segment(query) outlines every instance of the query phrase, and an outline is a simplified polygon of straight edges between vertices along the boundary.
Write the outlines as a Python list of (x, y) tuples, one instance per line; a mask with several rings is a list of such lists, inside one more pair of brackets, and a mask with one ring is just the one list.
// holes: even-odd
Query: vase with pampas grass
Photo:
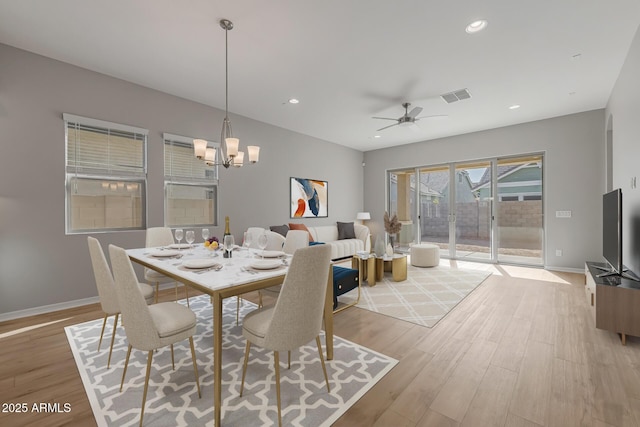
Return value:
[(402, 225), (398, 219), (396, 214), (394, 214), (390, 217), (388, 212), (385, 211), (384, 218), (384, 227), (389, 236), (389, 240), (392, 248), (394, 248), (394, 236), (401, 231)]

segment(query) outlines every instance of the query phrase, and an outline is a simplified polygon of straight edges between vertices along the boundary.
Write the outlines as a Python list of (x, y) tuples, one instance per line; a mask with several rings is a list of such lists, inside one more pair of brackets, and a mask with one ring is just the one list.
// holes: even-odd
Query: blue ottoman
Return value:
[(334, 266), (333, 269), (333, 308), (335, 312), (338, 305), (338, 301), (337, 297), (358, 287), (358, 297), (356, 301), (340, 309), (342, 309), (357, 304), (360, 294), (358, 274), (358, 270), (349, 268)]

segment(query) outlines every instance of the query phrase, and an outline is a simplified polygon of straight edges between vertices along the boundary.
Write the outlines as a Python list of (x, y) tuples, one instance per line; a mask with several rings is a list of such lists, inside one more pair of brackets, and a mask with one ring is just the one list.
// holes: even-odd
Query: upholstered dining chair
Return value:
[[(296, 250), (300, 248), (309, 246), (309, 235), (307, 231), (301, 230), (289, 230), (286, 235), (283, 247), (283, 251), (287, 254), (293, 255)], [(265, 294), (277, 298), (282, 285), (278, 285), (272, 287), (266, 288), (259, 291), (259, 306), (263, 306), (262, 296)]]
[[(101, 308), (104, 313), (104, 318), (98, 345), (99, 352), (108, 316), (115, 315), (107, 365), (109, 369), (120, 310), (117, 298), (113, 277), (102, 248), (98, 240), (88, 235), (88, 244), (93, 271), (100, 302)], [(147, 303), (150, 304), (154, 302), (154, 291), (152, 287), (145, 283), (137, 283), (138, 289)]]
[(121, 382), (120, 391), (122, 391), (132, 348), (147, 351), (147, 362), (140, 416), (140, 426), (142, 426), (152, 360), (154, 350), (170, 344), (171, 350), (172, 364), (175, 370), (173, 344), (188, 338), (190, 347), (198, 394), (201, 397), (194, 345), (193, 335), (196, 331), (196, 317), (194, 312), (183, 305), (173, 302), (165, 302), (147, 306), (136, 287), (137, 279), (130, 261), (124, 249), (110, 244), (109, 249), (115, 281), (116, 294), (123, 316), (123, 322), (127, 339), (129, 343)]
[(247, 339), (244, 359), (240, 395), (242, 396), (251, 343), (274, 352), (274, 363), (279, 425), (282, 425), (281, 410), (279, 352), (294, 350), (306, 344), (315, 338), (328, 392), (330, 389), (319, 335), (322, 327), (323, 311), (327, 289), (330, 266), (331, 250), (330, 245), (319, 245), (297, 250), (294, 254), (279, 295), (275, 305), (256, 309), (244, 317), (242, 326), (243, 336)]
[[(160, 247), (170, 245), (174, 243), (172, 231), (169, 227), (154, 227), (146, 229), (146, 238), (145, 247)], [(175, 288), (176, 302), (178, 299), (178, 284), (175, 280), (152, 269), (144, 268), (144, 279), (151, 283), (155, 284), (156, 296), (156, 304), (158, 301), (158, 293), (160, 283), (175, 283)], [(188, 286), (184, 285), (187, 302), (187, 306), (189, 306)]]

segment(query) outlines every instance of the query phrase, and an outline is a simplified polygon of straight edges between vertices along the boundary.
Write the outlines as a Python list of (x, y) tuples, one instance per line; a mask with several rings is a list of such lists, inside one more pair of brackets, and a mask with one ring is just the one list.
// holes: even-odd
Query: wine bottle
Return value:
[[(229, 216), (225, 216), (225, 229), (222, 241), (224, 245), (224, 237), (232, 234), (230, 232), (229, 221)], [(232, 256), (232, 252), (226, 250), (228, 249), (224, 248), (223, 253), (223, 257), (226, 258), (231, 258)]]

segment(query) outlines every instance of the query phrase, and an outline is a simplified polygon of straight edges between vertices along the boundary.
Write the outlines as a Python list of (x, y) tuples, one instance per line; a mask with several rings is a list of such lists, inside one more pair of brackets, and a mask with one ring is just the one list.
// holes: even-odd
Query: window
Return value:
[[(218, 179), (217, 166), (209, 166), (194, 156), (192, 138), (165, 133), (163, 137), (164, 141), (165, 189), (165, 226), (192, 226), (217, 225), (217, 201)], [(218, 148), (218, 144), (210, 142), (209, 146)]]
[(70, 234), (102, 231), (135, 230), (146, 228), (146, 146), (148, 130), (72, 115), (64, 113), (63, 117), (65, 124), (66, 156), (66, 233)]

